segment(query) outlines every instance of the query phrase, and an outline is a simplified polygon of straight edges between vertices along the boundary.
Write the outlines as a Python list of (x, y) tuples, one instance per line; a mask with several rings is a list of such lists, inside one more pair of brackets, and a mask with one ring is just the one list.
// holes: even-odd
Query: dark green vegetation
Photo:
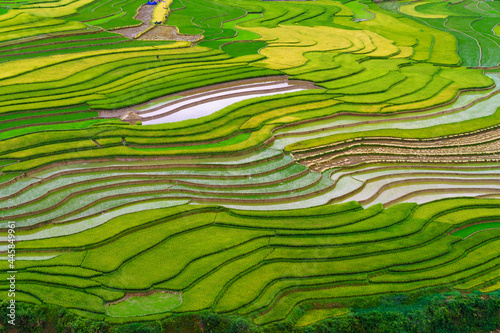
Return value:
[[(129, 333), (189, 332), (238, 333), (246, 332), (257, 333), (272, 333), (288, 332), (298, 333), (327, 332), (404, 332), (408, 333), (419, 332), (488, 332), (500, 326), (498, 315), (500, 308), (498, 294), (460, 296), (448, 294), (444, 297), (429, 296), (418, 298), (417, 305), (409, 306), (404, 304), (413, 300), (403, 293), (394, 297), (369, 299), (370, 303), (377, 303), (378, 307), (360, 311), (356, 310), (345, 317), (327, 319), (304, 328), (295, 327), (291, 322), (261, 328), (238, 316), (230, 316), (207, 312), (203, 312), (197, 315), (175, 315), (164, 320), (150, 323), (138, 323), (111, 325), (104, 322), (83, 318), (70, 313), (64, 309), (51, 305), (32, 305), (22, 304), (19, 308), (19, 331), (37, 333), (49, 329), (54, 332), (63, 332), (88, 333), (92, 332)], [(0, 312), (4, 319), (5, 305), (1, 305)], [(305, 310), (301, 309), (296, 313), (300, 315)], [(2, 325), (8, 325), (5, 320)]]
[[(355, 202), (299, 210), (254, 212), (217, 207), (184, 205), (126, 214), (112, 218), (105, 223), (82, 232), (65, 236), (21, 241), (17, 246), (18, 253), (27, 253), (31, 256), (45, 256), (55, 254), (55, 258), (38, 261), (17, 261), (17, 299), (29, 302), (54, 304), (76, 310), (78, 314), (115, 323), (133, 320), (152, 320), (174, 313), (188, 313), (207, 310), (249, 316), (259, 325), (293, 319), (298, 308), (313, 308), (316, 302), (329, 302), (345, 308), (355, 299), (394, 293), (406, 293), (425, 288), (447, 288), (470, 283), (469, 290), (489, 287), (499, 281), (493, 274), (498, 270), (498, 249), (500, 230), (476, 233), (464, 239), (449, 233), (454, 229), (488, 219), (498, 214), (498, 200), (462, 199), (448, 199), (419, 206), (411, 203), (401, 204), (385, 209), (378, 205), (363, 209)], [(155, 303), (178, 297), (182, 303), (166, 307), (162, 314), (143, 314), (144, 306), (122, 319), (127, 303), (110, 305), (126, 296), (153, 307), (152, 297), (142, 292), (164, 290), (179, 293), (155, 296)], [(18, 236), (34, 233), (18, 230)], [(130, 310), (135, 309), (134, 302), (129, 302)], [(148, 271), (154, 264), (158, 269)], [(53, 227), (49, 232), (57, 231), (58, 227)], [(8, 289), (7, 283), (0, 288)]]

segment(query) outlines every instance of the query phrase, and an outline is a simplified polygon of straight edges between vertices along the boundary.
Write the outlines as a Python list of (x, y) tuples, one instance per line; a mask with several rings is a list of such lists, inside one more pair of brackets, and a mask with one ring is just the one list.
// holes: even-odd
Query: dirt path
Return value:
[(133, 27), (121, 28), (112, 31), (118, 33), (119, 33), (129, 38), (134, 38), (145, 31), (149, 29), (153, 26), (150, 22), (152, 18), (153, 11), (155, 7), (154, 5), (142, 5), (138, 11), (138, 14), (134, 18), (143, 22), (141, 25)]
[(180, 34), (177, 27), (164, 25), (155, 25), (151, 23), (155, 5), (142, 5), (138, 11), (138, 13), (134, 18), (143, 22), (137, 26), (117, 29), (112, 31), (121, 34), (129, 38), (133, 38), (141, 40), (153, 40), (176, 41), (186, 41), (195, 42), (203, 39), (203, 35), (194, 35)]
[(172, 26), (160, 25), (156, 25), (150, 30), (145, 33), (138, 38), (140, 40), (155, 40), (178, 41), (184, 41), (195, 42), (200, 40), (204, 37), (201, 34), (197, 35), (179, 34), (177, 27)]

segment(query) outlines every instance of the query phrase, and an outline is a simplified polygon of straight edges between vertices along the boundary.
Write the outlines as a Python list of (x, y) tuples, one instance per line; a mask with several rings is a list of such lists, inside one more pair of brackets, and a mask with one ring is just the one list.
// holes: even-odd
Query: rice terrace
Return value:
[(0, 0), (0, 257), (1, 281), (0, 332), (143, 333), (178, 332), (500, 332), (500, 0), (423, 0), (417, 1), (347, 0)]

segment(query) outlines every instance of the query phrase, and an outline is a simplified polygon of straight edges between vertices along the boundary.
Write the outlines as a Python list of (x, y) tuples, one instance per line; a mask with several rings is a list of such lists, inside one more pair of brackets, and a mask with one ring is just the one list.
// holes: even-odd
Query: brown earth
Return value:
[(309, 167), (314, 171), (323, 171), (332, 168), (379, 162), (388, 163), (458, 163), (496, 161), (500, 160), (500, 128), (496, 127), (492, 129), (471, 132), (453, 136), (426, 139), (421, 141), (413, 139), (400, 139), (381, 137), (360, 138), (311, 149), (291, 153), (298, 162)]
[(137, 26), (117, 29), (113, 30), (113, 32), (119, 33), (129, 38), (134, 38), (141, 33), (145, 31), (153, 26), (150, 21), (152, 17), (153, 11), (155, 7), (154, 5), (142, 5), (139, 9), (137, 15), (133, 17), (138, 20), (142, 21), (142, 24)]
[(162, 25), (155, 25), (151, 23), (153, 13), (155, 6), (153, 5), (142, 5), (139, 9), (137, 14), (134, 18), (143, 22), (137, 26), (116, 29), (112, 31), (121, 34), (129, 38), (135, 38), (141, 40), (153, 40), (176, 41), (186, 41), (195, 42), (202, 39), (204, 35), (195, 35), (179, 34), (177, 27)]
[(184, 41), (195, 42), (200, 40), (204, 37), (201, 34), (197, 35), (180, 34), (175, 26), (157, 25), (150, 30), (145, 33), (138, 38), (140, 40), (155, 40), (178, 41)]

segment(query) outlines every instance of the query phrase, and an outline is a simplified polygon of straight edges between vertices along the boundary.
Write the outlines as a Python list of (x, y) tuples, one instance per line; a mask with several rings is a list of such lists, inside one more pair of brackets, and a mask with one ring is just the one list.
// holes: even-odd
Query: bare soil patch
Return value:
[(379, 162), (386, 163), (399, 163), (403, 162), (414, 163), (458, 163), (499, 161), (500, 153), (500, 127), (491, 130), (470, 132), (454, 136), (426, 139), (421, 141), (413, 139), (401, 139), (374, 137), (351, 140), (317, 148), (293, 153), (294, 158), (300, 163), (309, 167), (315, 171), (322, 171), (337, 167), (353, 166), (353, 165)]
[(155, 6), (151, 5), (142, 5), (138, 11), (138, 14), (134, 18), (143, 22), (141, 25), (133, 27), (122, 28), (114, 30), (113, 31), (121, 34), (129, 38), (134, 38), (141, 33), (154, 26), (150, 23)]
[(155, 40), (178, 41), (184, 41), (195, 42), (200, 40), (204, 37), (201, 34), (197, 35), (180, 34), (175, 26), (157, 25), (150, 30), (145, 33), (138, 38), (140, 40)]

